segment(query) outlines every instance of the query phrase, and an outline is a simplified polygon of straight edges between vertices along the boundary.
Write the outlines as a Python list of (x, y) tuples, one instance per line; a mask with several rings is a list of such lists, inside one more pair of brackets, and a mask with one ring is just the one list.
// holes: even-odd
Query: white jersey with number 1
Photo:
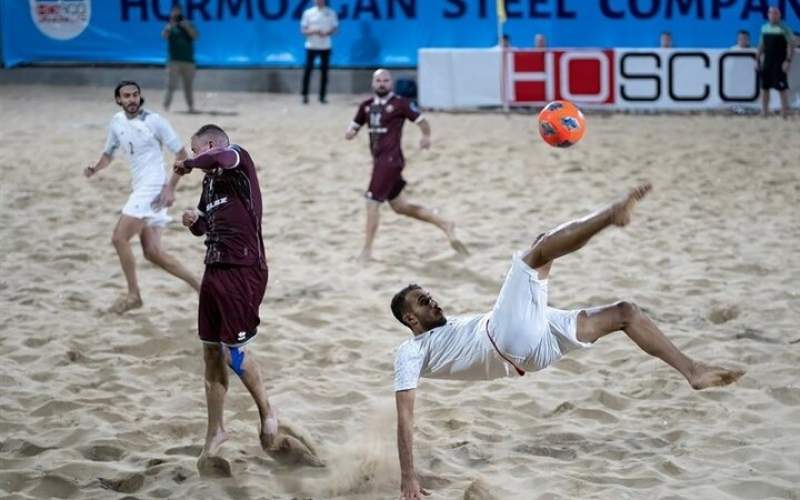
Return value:
[(173, 153), (179, 152), (182, 147), (181, 142), (168, 122), (158, 114), (143, 110), (135, 118), (129, 119), (123, 111), (116, 113), (110, 122), (108, 134), (104, 152), (113, 157), (116, 150), (121, 150), (128, 162), (132, 177), (131, 184), (133, 192), (145, 190), (150, 191), (161, 188), (165, 183), (167, 178), (162, 150), (164, 145)]

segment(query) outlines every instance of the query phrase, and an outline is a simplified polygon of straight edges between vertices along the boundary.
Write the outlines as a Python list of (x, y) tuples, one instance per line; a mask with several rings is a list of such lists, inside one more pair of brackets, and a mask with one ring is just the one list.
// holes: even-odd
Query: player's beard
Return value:
[(377, 96), (381, 98), (382, 98), (388, 95), (390, 91), (390, 90), (382, 88), (381, 89), (377, 89), (374, 91)]

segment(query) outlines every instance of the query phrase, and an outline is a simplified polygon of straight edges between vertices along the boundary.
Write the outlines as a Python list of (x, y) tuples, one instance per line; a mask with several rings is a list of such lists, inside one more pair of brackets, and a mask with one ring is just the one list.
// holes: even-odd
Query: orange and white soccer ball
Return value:
[(548, 103), (538, 115), (539, 132), (542, 138), (551, 146), (564, 148), (569, 147), (580, 141), (586, 130), (586, 122), (583, 114), (578, 107), (569, 101), (559, 100)]

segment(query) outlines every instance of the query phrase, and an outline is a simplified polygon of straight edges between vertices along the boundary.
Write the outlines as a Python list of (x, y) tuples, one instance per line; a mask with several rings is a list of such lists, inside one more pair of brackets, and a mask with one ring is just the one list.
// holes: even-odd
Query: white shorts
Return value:
[(524, 370), (532, 371), (541, 370), (558, 360), (565, 352), (592, 345), (578, 340), (576, 336), (577, 317), (581, 310), (562, 310), (548, 307), (547, 280), (538, 280), (536, 271), (531, 268), (521, 259), (523, 252), (518, 252), (513, 257), (511, 266), (492, 312), (489, 322), (489, 330), (495, 344), (502, 355)]
[(163, 227), (173, 219), (167, 214), (167, 208), (162, 208), (157, 211), (153, 210), (151, 204), (161, 192), (161, 188), (156, 189), (149, 188), (145, 189), (139, 189), (133, 192), (122, 209), (122, 214), (138, 219), (144, 219), (148, 227)]

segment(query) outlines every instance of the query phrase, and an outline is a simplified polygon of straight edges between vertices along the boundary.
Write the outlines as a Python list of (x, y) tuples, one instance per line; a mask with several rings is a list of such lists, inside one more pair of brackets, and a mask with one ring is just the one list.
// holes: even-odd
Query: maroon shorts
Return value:
[(367, 191), (364, 195), (369, 199), (378, 202), (390, 201), (396, 198), (401, 192), (407, 183), (402, 176), (402, 166), (386, 166), (379, 164), (375, 164), (373, 168), (372, 177)]
[(208, 265), (202, 279), (199, 300), (198, 323), (199, 338), (204, 342), (219, 343), (234, 346), (246, 343), (255, 335), (257, 326), (260, 322), (259, 308), (264, 295), (268, 279), (268, 270), (257, 267), (246, 267), (223, 265)]

